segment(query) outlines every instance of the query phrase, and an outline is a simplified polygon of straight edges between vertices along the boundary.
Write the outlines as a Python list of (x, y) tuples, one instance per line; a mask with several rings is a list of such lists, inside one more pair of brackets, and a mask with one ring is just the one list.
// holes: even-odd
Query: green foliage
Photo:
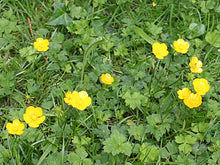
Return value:
[(141, 141), (145, 134), (145, 132), (146, 128), (142, 125), (137, 125), (139, 126), (133, 125), (131, 125), (129, 130), (128, 131), (131, 136), (134, 136), (134, 139)]
[(54, 6), (54, 13), (50, 19), (48, 20), (47, 24), (50, 25), (54, 25), (52, 26), (59, 25), (63, 25), (68, 26), (72, 21), (71, 17), (70, 17), (66, 11), (66, 7), (64, 3), (55, 3)]
[(134, 109), (142, 105), (146, 99), (147, 98), (138, 92), (130, 93), (130, 91), (128, 91), (121, 97), (126, 100), (125, 101), (125, 102), (127, 106), (130, 106), (130, 108)]
[[(220, 113), (219, 104), (220, 100), (219, 93), (220, 89), (219, 80), (219, 34), (220, 30), (219, 19), (220, 6), (218, 2), (214, 0), (194, 1), (196, 0), (180, 1), (171, 0), (165, 1), (155, 1), (157, 6), (152, 6), (152, 2), (140, 0), (116, 0), (112, 1), (102, 0), (81, 1), (83, 0), (33, 1), (28, 0), (24, 1), (2, 1), (0, 9), (0, 116), (1, 129), (0, 134), (0, 164), (65, 164), (84, 165), (91, 164), (102, 165), (183, 164), (219, 164), (220, 136), (220, 128), (219, 121)], [(178, 97), (177, 91), (187, 86), (193, 91), (192, 81), (196, 78), (206, 78), (211, 86), (210, 90), (202, 99), (202, 105), (194, 109), (189, 109)], [(86, 90), (93, 101), (85, 111), (78, 111), (64, 102), (65, 92), (75, 90), (79, 91)], [(28, 106), (42, 107), (46, 120), (37, 128), (32, 128), (25, 124), (23, 117), (25, 110)], [(21, 136), (7, 134), (6, 124), (18, 118), (25, 126), (24, 132)], [(157, 59), (152, 52), (152, 44), (155, 42), (165, 43), (168, 47), (169, 55), (162, 60)], [(177, 53), (174, 49), (173, 42), (180, 38), (190, 43), (189, 51), (185, 54)], [(50, 40), (49, 50), (45, 52), (38, 52), (32, 45), (39, 37)], [(203, 72), (199, 74), (190, 72), (189, 62), (196, 55), (203, 63)], [(112, 85), (103, 84), (100, 80), (100, 75), (108, 72), (115, 78)]]
[(205, 37), (206, 41), (213, 46), (218, 47), (220, 47), (220, 34), (217, 32), (208, 32)]
[(152, 163), (156, 161), (159, 156), (159, 152), (158, 148), (154, 145), (152, 145), (149, 143), (144, 143), (141, 145), (140, 152), (140, 160), (144, 163)]
[(149, 125), (146, 126), (146, 132), (148, 132), (154, 135), (154, 136), (158, 141), (167, 131), (168, 133), (171, 127), (170, 123), (172, 123), (172, 119), (163, 119), (163, 121), (161, 115), (157, 114), (153, 114), (149, 116), (148, 115), (147, 120)]
[(35, 61), (37, 57), (36, 52), (38, 51), (32, 46), (28, 46), (30, 47), (23, 48), (19, 50), (20, 55), (22, 58), (26, 58), (28, 62), (34, 62)]
[(130, 156), (132, 148), (131, 144), (128, 142), (124, 142), (126, 141), (126, 137), (122, 134), (116, 130), (114, 131), (113, 131), (109, 138), (108, 138), (103, 142), (104, 146), (104, 151), (108, 153), (111, 153), (112, 155), (116, 155), (120, 153), (123, 153), (129, 156)]
[(7, 95), (12, 94), (13, 88), (15, 85), (14, 73), (12, 72), (7, 73), (5, 72), (1, 72), (0, 75), (0, 97)]
[(185, 154), (189, 154), (192, 150), (192, 146), (189, 144), (195, 144), (196, 140), (196, 138), (190, 135), (181, 135), (183, 134), (180, 135), (175, 137), (176, 144), (177, 143), (182, 145), (178, 145), (180, 146), (178, 147), (180, 151), (184, 152)]
[(82, 148), (77, 148), (75, 152), (71, 152), (68, 156), (68, 161), (73, 164), (76, 165), (91, 165), (93, 164), (91, 160), (92, 159), (86, 158), (88, 155), (88, 153)]

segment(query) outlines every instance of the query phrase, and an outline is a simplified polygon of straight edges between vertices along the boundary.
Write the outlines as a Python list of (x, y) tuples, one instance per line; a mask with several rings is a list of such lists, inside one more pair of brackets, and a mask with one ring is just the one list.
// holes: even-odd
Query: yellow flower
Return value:
[(101, 82), (103, 82), (105, 84), (110, 85), (114, 82), (114, 78), (108, 73), (104, 74), (102, 74), (101, 77)]
[(202, 73), (203, 71), (203, 69), (201, 68), (203, 65), (204, 64), (200, 61), (199, 61), (197, 57), (193, 57), (190, 62), (189, 64), (191, 68), (190, 67), (191, 72), (196, 73)]
[(190, 46), (188, 42), (187, 42), (182, 39), (178, 39), (176, 42), (175, 40), (173, 44), (176, 51), (183, 54), (187, 53)]
[(64, 101), (66, 104), (71, 105), (70, 103), (72, 96), (72, 92), (68, 91), (65, 95)]
[(152, 2), (153, 7), (155, 7), (157, 4), (154, 2)]
[(179, 100), (180, 99), (185, 99), (189, 97), (191, 93), (191, 91), (187, 88), (183, 88), (182, 90), (178, 90), (177, 92)]
[(205, 95), (209, 90), (210, 89), (210, 85), (209, 85), (207, 80), (203, 78), (196, 78), (193, 82), (193, 86), (197, 94), (201, 95)]
[(199, 107), (202, 103), (202, 99), (201, 95), (197, 94), (191, 93), (189, 97), (188, 97), (183, 100), (184, 104), (190, 108), (194, 108)]
[(79, 91), (73, 91), (72, 94), (69, 90), (66, 94), (64, 99), (65, 103), (69, 104), (67, 105), (71, 105), (75, 108), (82, 111), (86, 109), (89, 105), (90, 107), (91, 102), (91, 98), (88, 95), (86, 91), (82, 91), (78, 92)]
[(23, 116), (24, 121), (31, 127), (35, 128), (39, 127), (40, 124), (43, 123), (46, 117), (44, 116), (43, 115), (43, 110), (41, 108), (37, 107), (36, 108), (32, 106), (29, 106), (26, 110), (25, 114)]
[(156, 43), (153, 43), (152, 47), (152, 51), (155, 56), (159, 59), (165, 59), (163, 58), (169, 54), (169, 53), (167, 49), (168, 49), (166, 45), (167, 44), (161, 43), (161, 44), (158, 42), (154, 42)]
[(25, 125), (24, 124), (19, 121), (21, 120), (16, 119), (11, 123), (7, 123), (6, 126), (7, 129), (9, 134), (15, 135), (19, 135), (23, 134), (24, 131), (23, 131), (25, 127)]
[(41, 38), (37, 38), (36, 42), (34, 42), (34, 46), (39, 52), (46, 51), (49, 49), (49, 41), (46, 39)]

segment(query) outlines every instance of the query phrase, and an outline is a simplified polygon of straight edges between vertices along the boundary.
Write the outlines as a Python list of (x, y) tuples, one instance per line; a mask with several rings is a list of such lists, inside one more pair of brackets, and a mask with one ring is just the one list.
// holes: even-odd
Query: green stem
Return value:
[[(19, 165), (20, 165), (20, 163), (16, 149), (13, 139), (11, 139), (12, 146), (13, 152), (12, 151), (13, 155), (15, 155), (16, 160), (16, 164)], [(10, 138), (11, 138), (11, 137), (10, 136)]]
[(151, 80), (149, 84), (149, 97), (151, 97), (151, 88), (152, 82), (154, 78), (158, 68), (160, 61), (161, 60), (158, 60), (156, 65), (154, 69), (153, 76), (152, 74)]
[(148, 35), (140, 28), (136, 26), (135, 25), (133, 29), (136, 34), (137, 34), (150, 44), (153, 45), (154, 42), (157, 42), (154, 40)]
[(86, 66), (88, 56), (93, 49), (99, 44), (101, 44), (104, 40), (104, 38), (103, 37), (99, 37), (99, 38), (94, 39), (89, 45), (86, 49), (84, 54), (83, 63), (81, 74), (80, 86), (82, 89), (83, 84), (82, 86), (84, 77), (85, 64)]
[(172, 33), (172, 24), (173, 10), (174, 6), (175, 5), (171, 4), (171, 7), (169, 21), (169, 28), (171, 35)]

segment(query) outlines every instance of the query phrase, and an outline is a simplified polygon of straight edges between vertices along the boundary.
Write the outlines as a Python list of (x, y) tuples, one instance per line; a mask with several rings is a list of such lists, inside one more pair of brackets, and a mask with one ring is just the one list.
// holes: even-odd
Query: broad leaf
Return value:
[(141, 95), (139, 92), (135, 92), (131, 94), (130, 91), (128, 91), (121, 97), (125, 99), (125, 102), (127, 106), (129, 106), (133, 109), (134, 109), (139, 106), (141, 106), (142, 102), (145, 100), (145, 96)]
[(56, 26), (57, 25), (62, 25), (69, 26), (69, 25), (72, 21), (71, 17), (66, 13), (66, 8), (64, 3), (55, 3), (54, 6), (54, 10), (55, 10), (53, 15), (52, 16), (49, 20), (47, 24), (50, 25)]
[(220, 33), (214, 32), (208, 32), (205, 37), (206, 41), (213, 46), (218, 47), (220, 47)]
[(129, 156), (130, 156), (132, 148), (130, 143), (128, 142), (124, 142), (126, 141), (126, 137), (122, 134), (116, 130), (114, 130), (110, 137), (106, 139), (103, 143), (105, 145), (104, 147), (104, 151), (108, 153), (113, 153), (111, 154), (116, 155), (120, 153), (123, 153)]

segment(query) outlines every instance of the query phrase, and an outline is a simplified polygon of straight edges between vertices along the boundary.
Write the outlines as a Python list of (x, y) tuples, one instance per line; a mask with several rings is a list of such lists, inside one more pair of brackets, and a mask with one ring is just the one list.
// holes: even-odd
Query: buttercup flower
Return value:
[(209, 90), (210, 89), (210, 85), (209, 85), (207, 80), (203, 78), (196, 78), (193, 82), (193, 86), (197, 94), (201, 95), (205, 95)]
[(153, 7), (155, 7), (157, 4), (154, 2), (152, 2)]
[(194, 108), (199, 107), (202, 103), (202, 99), (201, 95), (197, 94), (191, 93), (189, 97), (188, 97), (183, 100), (184, 104), (190, 108)]
[(16, 119), (11, 123), (7, 123), (6, 126), (7, 129), (9, 134), (15, 135), (19, 135), (23, 134), (24, 131), (23, 131), (25, 127), (25, 125), (24, 124), (19, 121), (21, 120)]
[(23, 116), (24, 121), (31, 127), (35, 128), (39, 127), (40, 124), (43, 123), (46, 117), (44, 116), (43, 115), (43, 111), (40, 107), (36, 107), (36, 108), (32, 106), (29, 106), (26, 110), (25, 114)]
[(175, 40), (173, 44), (176, 51), (183, 54), (187, 53), (190, 46), (188, 42), (187, 42), (182, 39), (178, 39), (176, 42)]
[(159, 59), (165, 59), (163, 58), (169, 54), (169, 53), (167, 49), (168, 49), (166, 44), (162, 43), (161, 44), (158, 42), (154, 42), (156, 43), (153, 43), (152, 47), (152, 51), (155, 56)]
[(104, 74), (102, 74), (101, 77), (101, 82), (103, 82), (105, 84), (110, 85), (114, 82), (114, 78), (108, 73)]
[(182, 90), (178, 90), (177, 92), (179, 100), (180, 99), (185, 99), (189, 97), (191, 93), (191, 91), (187, 88), (183, 88)]
[(49, 41), (46, 39), (40, 38), (36, 38), (38, 39), (34, 42), (34, 46), (39, 52), (46, 51), (49, 49)]
[(65, 95), (64, 101), (66, 104), (71, 105), (70, 103), (71, 101), (72, 96), (72, 92), (68, 91)]
[(74, 91), (72, 92), (68, 91), (65, 96), (64, 101), (66, 103), (69, 105), (71, 105), (75, 108), (82, 111), (86, 109), (89, 105), (90, 107), (91, 102), (91, 98), (88, 95), (86, 91), (82, 91), (78, 92), (79, 91)]
[(197, 57), (193, 57), (190, 62), (189, 64), (191, 68), (190, 67), (191, 72), (196, 73), (202, 73), (203, 71), (203, 69), (201, 68), (203, 65), (204, 64), (200, 61), (199, 61)]

